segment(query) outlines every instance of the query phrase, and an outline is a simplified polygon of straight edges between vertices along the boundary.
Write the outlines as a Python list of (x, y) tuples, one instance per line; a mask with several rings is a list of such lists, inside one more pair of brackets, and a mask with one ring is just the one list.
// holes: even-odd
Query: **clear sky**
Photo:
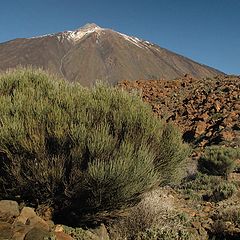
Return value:
[(0, 0), (0, 42), (23, 37), (28, 37), (67, 30), (74, 30), (87, 23), (95, 23), (102, 27), (111, 28), (117, 31), (153, 42), (163, 47), (183, 55), (201, 63), (214, 67), (227, 73), (240, 74), (240, 0), (7, 0)]

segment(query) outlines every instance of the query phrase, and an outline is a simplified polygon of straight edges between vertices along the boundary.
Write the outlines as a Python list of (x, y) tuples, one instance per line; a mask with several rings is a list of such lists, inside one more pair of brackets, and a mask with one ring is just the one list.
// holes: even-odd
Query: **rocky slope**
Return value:
[(182, 130), (183, 134), (185, 140), (201, 147), (214, 144), (224, 144), (234, 146), (240, 146), (240, 77), (234, 76), (220, 76), (213, 78), (197, 79), (188, 75), (173, 81), (162, 80), (140, 81), (124, 81), (118, 84), (121, 87), (129, 91), (135, 90), (139, 90), (143, 100), (151, 105), (153, 110), (159, 117), (164, 118), (168, 121), (172, 121), (178, 125)]
[(77, 81), (86, 86), (91, 86), (97, 80), (102, 80), (114, 84), (121, 80), (156, 79), (164, 78), (171, 79), (184, 76), (184, 74), (189, 73), (196, 77), (214, 76), (221, 73), (220, 71), (204, 65), (195, 62), (189, 59), (149, 42), (108, 29), (102, 28), (94, 24), (88, 24), (74, 31), (68, 31), (36, 37), (28, 39), (26, 38), (16, 39), (8, 42), (0, 43), (0, 70), (4, 70), (15, 67), (19, 65), (40, 67), (65, 78), (70, 81)]

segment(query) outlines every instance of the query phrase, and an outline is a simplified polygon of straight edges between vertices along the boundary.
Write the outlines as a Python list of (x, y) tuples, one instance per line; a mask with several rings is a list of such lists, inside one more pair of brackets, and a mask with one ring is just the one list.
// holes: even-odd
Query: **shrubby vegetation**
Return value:
[(233, 194), (237, 192), (237, 188), (236, 184), (229, 182), (222, 182), (213, 189), (212, 197), (211, 195), (212, 200), (217, 202), (218, 201), (224, 200), (229, 198), (234, 195)]
[(236, 166), (236, 159), (240, 158), (240, 149), (238, 148), (225, 147), (217, 146), (212, 146), (210, 147), (205, 149), (205, 151), (202, 157), (200, 158), (199, 163), (199, 170), (210, 175), (216, 175), (223, 176), (227, 177), (234, 169)]
[(233, 231), (240, 228), (240, 212), (239, 205), (235, 205), (229, 206), (221, 211), (214, 212), (211, 217), (214, 220), (212, 230), (212, 235), (216, 237), (212, 239), (238, 239), (239, 237), (239, 231)]
[(138, 236), (137, 240), (170, 240), (174, 239), (179, 240), (190, 240), (194, 238), (194, 236), (186, 230), (180, 229), (181, 230), (171, 229), (148, 229), (148, 230)]
[(198, 172), (193, 176), (191, 176), (191, 178), (184, 179), (180, 186), (181, 189), (189, 190), (193, 190), (197, 192), (202, 190), (207, 191), (212, 189), (222, 180), (220, 177), (216, 176), (211, 176)]
[(19, 198), (31, 204), (49, 204), (59, 213), (74, 211), (79, 216), (94, 215), (128, 207), (139, 201), (142, 194), (157, 185), (173, 181), (178, 174), (178, 170), (188, 154), (188, 147), (182, 143), (181, 136), (173, 125), (163, 123), (153, 116), (151, 109), (141, 101), (138, 96), (129, 94), (123, 91), (100, 84), (90, 90), (77, 85), (58, 80), (39, 70), (25, 69), (16, 69), (0, 76), (0, 181), (0, 188), (1, 198)]
[(237, 184), (233, 182), (230, 182), (224, 179), (221, 176), (209, 175), (201, 173), (197, 173), (192, 179), (187, 179), (182, 182), (180, 186), (180, 189), (182, 189), (185, 195), (186, 195), (193, 200), (199, 201), (200, 200), (205, 200), (213, 202), (216, 202), (224, 200), (229, 198), (233, 196), (237, 191)]
[(196, 235), (190, 233), (189, 228), (191, 225), (191, 220), (188, 215), (181, 211), (177, 209), (176, 203), (171, 196), (167, 197), (166, 193), (166, 189), (160, 188), (144, 195), (142, 201), (131, 209), (128, 215), (110, 223), (108, 228), (110, 235), (110, 239), (119, 240), (133, 239), (140, 240), (171, 240), (169, 239), (183, 240), (198, 239)]

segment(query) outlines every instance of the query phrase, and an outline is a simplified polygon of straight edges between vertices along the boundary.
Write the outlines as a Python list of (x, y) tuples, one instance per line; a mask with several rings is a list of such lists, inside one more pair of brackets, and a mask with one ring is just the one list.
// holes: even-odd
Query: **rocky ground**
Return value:
[[(130, 92), (137, 91), (145, 102), (150, 104), (154, 113), (162, 119), (174, 122), (182, 131), (184, 140), (190, 143), (195, 150), (193, 153), (193, 160), (198, 159), (203, 149), (208, 146), (215, 145), (221, 145), (234, 147), (240, 147), (240, 76), (217, 76), (214, 78), (196, 79), (186, 74), (185, 77), (171, 81), (164, 80), (140, 81), (131, 82), (127, 81), (120, 82), (118, 86)], [(189, 223), (190, 232), (195, 232), (199, 239), (208, 239), (212, 236), (216, 235), (218, 239), (240, 239), (240, 223), (239, 219), (240, 213), (239, 196), (239, 189), (233, 197), (218, 202), (203, 200), (206, 190), (190, 190), (184, 191), (178, 189), (173, 195), (179, 212), (186, 215)], [(227, 182), (234, 182), (239, 187), (239, 182), (240, 176), (238, 172), (230, 174)], [(220, 179), (217, 181), (221, 182), (224, 180)], [(210, 186), (208, 190), (212, 190)], [(191, 161), (197, 163), (196, 161)]]
[(91, 240), (110, 240), (106, 229), (104, 225), (102, 225), (95, 229), (82, 230), (81, 228), (75, 229), (62, 225), (55, 225), (51, 218), (51, 214), (50, 209), (46, 209), (40, 214), (32, 208), (19, 205), (16, 201), (2, 200), (0, 203), (0, 240), (62, 240), (72, 240), (76, 239)]
[[(165, 187), (154, 191), (143, 201), (146, 203), (137, 206), (130, 222), (136, 228), (147, 223), (143, 221), (152, 221), (151, 214), (155, 217), (158, 215), (158, 224), (167, 228), (175, 228), (184, 229), (194, 236), (193, 240), (208, 240), (212, 233), (218, 228), (225, 232), (227, 239), (239, 239), (240, 231), (239, 215), (236, 215), (236, 209), (240, 215), (239, 192), (231, 198), (225, 201), (218, 202), (198, 201), (192, 198), (180, 191), (169, 187)], [(107, 228), (103, 224), (94, 229), (71, 228), (63, 225), (55, 224), (51, 219), (47, 209), (44, 215), (40, 215), (35, 209), (19, 205), (14, 201), (2, 200), (0, 203), (0, 240), (75, 240), (99, 240), (122, 239), (117, 237), (116, 233), (112, 233), (111, 226), (109, 235)], [(122, 226), (116, 225), (122, 232)], [(220, 240), (225, 238), (216, 238)]]
[(140, 92), (142, 99), (150, 104), (154, 112), (160, 117), (168, 121), (172, 121), (181, 128), (185, 140), (199, 147), (203, 147), (215, 144), (222, 144), (234, 146), (240, 146), (240, 76), (218, 76), (214, 78), (196, 79), (188, 75), (184, 75), (186, 77), (170, 81), (163, 80), (141, 81), (122, 81), (118, 86), (128, 91), (132, 91), (136, 90)]

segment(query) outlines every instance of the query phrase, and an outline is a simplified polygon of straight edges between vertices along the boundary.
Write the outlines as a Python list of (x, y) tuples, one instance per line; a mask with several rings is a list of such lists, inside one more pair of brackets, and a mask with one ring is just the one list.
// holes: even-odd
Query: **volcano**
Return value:
[(86, 24), (85, 26), (73, 31), (67, 31), (29, 38), (21, 38), (2, 43), (0, 45), (0, 70), (4, 70), (15, 67), (19, 65), (26, 66), (40, 67), (72, 82), (78, 82), (85, 86), (91, 86), (98, 80), (104, 81), (114, 85), (118, 82), (123, 80), (156, 79), (172, 79), (184, 76), (185, 74), (189, 74), (196, 78), (211, 77), (222, 74), (222, 72), (170, 51), (157, 45), (141, 39), (120, 33), (111, 29), (102, 28), (94, 24)]

